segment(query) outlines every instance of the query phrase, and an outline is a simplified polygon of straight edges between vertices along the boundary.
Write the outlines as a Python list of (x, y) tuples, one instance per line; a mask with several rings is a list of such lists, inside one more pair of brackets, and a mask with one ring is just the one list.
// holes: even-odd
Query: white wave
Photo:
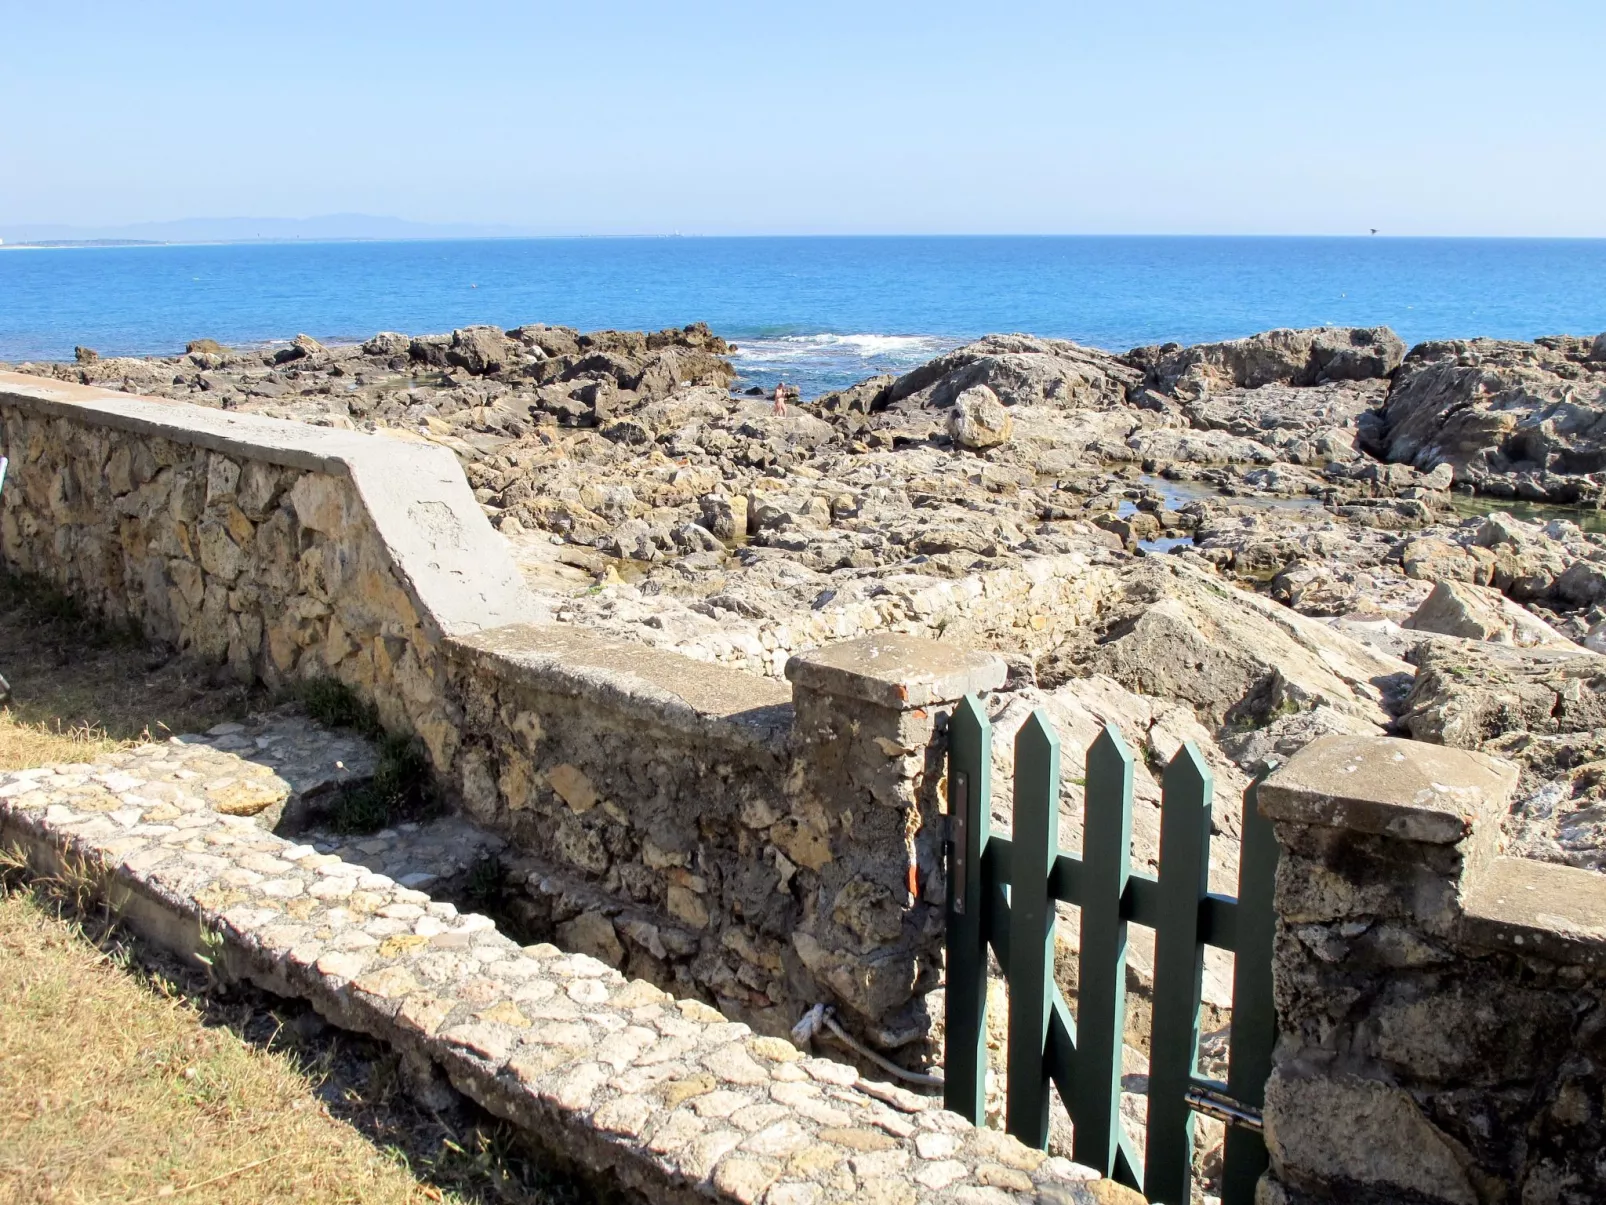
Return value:
[(816, 334), (737, 340), (738, 350), (732, 356), (739, 360), (769, 361), (815, 359), (825, 356), (856, 356), (860, 358), (919, 359), (928, 358), (955, 344), (954, 340), (934, 336), (862, 333), (858, 334)]

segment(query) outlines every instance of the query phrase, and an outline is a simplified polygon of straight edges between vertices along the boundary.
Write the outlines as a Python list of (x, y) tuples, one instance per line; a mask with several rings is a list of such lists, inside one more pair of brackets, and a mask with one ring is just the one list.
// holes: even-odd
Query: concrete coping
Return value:
[(784, 751), (792, 727), (793, 711), (788, 689), (773, 680), (591, 631), (558, 624), (512, 624), (445, 641), (446, 653), (455, 659), (483, 662), (503, 679), (545, 691), (587, 700), (653, 725), (697, 737), (759, 746), (778, 755)]
[(1008, 671), (1004, 661), (995, 654), (967, 649), (933, 640), (897, 634), (881, 634), (806, 651), (789, 658), (784, 673), (796, 688), (857, 699), (891, 709), (906, 710), (955, 701), (970, 693), (1002, 687)]
[(258, 461), (350, 480), (400, 579), (432, 635), (446, 636), (533, 618), (539, 613), (508, 551), (475, 500), (454, 454), (445, 447), (379, 435), (322, 427), (56, 381), (25, 374), (0, 372), (0, 402), (43, 416), (201, 448), (233, 458)]
[(1467, 943), (1489, 949), (1541, 957), (1563, 964), (1606, 968), (1606, 876), (1572, 867), (1502, 856), (1479, 870), (1463, 894), (1461, 936)]
[(1262, 814), (1273, 820), (1325, 826), (1431, 844), (1454, 845), (1469, 836), (1478, 822), (1498, 822), (1516, 785), (1516, 767), (1483, 754), (1408, 740), (1338, 734), (1315, 740), (1260, 784), (1259, 799)]

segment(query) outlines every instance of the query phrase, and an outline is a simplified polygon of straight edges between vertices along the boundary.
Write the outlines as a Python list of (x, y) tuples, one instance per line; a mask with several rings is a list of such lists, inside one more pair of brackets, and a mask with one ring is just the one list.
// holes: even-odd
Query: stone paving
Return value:
[(270, 829), (278, 825), (284, 812), (348, 785), (372, 778), (377, 756), (372, 743), (352, 731), (325, 728), (289, 706), (264, 714), (253, 715), (246, 721), (219, 724), (204, 734), (186, 734), (173, 738), (172, 744), (229, 754), (249, 766), (239, 772), (261, 786), (255, 793), (243, 793), (224, 806), (212, 805), (227, 814), (254, 816), (259, 824)]
[(423, 830), (374, 839), (368, 866), (264, 830), (260, 817), (318, 781), (319, 766), (352, 774), (360, 763), (339, 732), (322, 745), (283, 717), (109, 755), (95, 762), (0, 774), (0, 842), (19, 845), (42, 867), (75, 859), (106, 874), (103, 890), (132, 926), (185, 953), (217, 944), (226, 973), (310, 1002), (330, 1020), (394, 1043), (414, 1076), (444, 1074), (453, 1086), (584, 1169), (635, 1190), (654, 1202), (717, 1201), (777, 1205), (1057, 1202), (1062, 1205), (1142, 1200), (1090, 1171), (980, 1128), (895, 1085), (865, 1080), (851, 1067), (806, 1055), (783, 1039), (758, 1036), (698, 1001), (676, 999), (593, 958), (544, 944), (520, 948), (483, 915), (467, 914), (376, 869)]
[(338, 834), (314, 827), (296, 836), (322, 854), (334, 855), (345, 862), (385, 874), (405, 887), (436, 891), (456, 887), (482, 862), (499, 854), (507, 844), (501, 838), (454, 814), (422, 823), (404, 823), (367, 835)]

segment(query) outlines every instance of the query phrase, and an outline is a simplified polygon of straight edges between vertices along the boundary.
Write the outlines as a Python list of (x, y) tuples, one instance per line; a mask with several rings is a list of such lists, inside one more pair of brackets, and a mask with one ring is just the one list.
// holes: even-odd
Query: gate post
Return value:
[(811, 873), (798, 881), (810, 895), (791, 945), (821, 996), (843, 1006), (843, 1020), (877, 1047), (907, 1049), (930, 1039), (930, 1023), (923, 996), (940, 982), (946, 878), (943, 871), (944, 809), (940, 788), (946, 772), (949, 711), (965, 695), (1002, 686), (1007, 669), (999, 657), (926, 639), (888, 634), (818, 648), (792, 657), (785, 670), (793, 688), (797, 750), (791, 811), (769, 830), (779, 848), (795, 848)]
[(1576, 1108), (1606, 1096), (1606, 1063), (1595, 1018), (1606, 1016), (1606, 878), (1584, 870), (1499, 856), (1502, 822), (1517, 781), (1515, 767), (1485, 755), (1412, 741), (1365, 737), (1326, 737), (1312, 743), (1259, 785), (1259, 802), (1282, 850), (1276, 881), (1277, 928), (1274, 970), (1279, 1034), (1264, 1109), (1270, 1165), (1262, 1200), (1310, 1205), (1375, 1199), (1462, 1205), (1493, 1199), (1564, 1201), (1606, 1200), (1606, 1169), (1596, 1157), (1606, 1135), (1601, 1107)]

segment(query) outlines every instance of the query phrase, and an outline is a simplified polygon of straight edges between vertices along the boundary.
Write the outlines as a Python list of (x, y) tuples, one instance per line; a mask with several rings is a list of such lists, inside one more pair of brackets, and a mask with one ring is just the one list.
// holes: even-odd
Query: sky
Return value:
[(1178, 233), (1606, 236), (1606, 5), (1597, 0), (1330, 2), (1326, 0), (1076, 3), (837, 0), (779, 3), (482, 2), (83, 3), (0, 0), (0, 227), (46, 223), (88, 228), (204, 217), (378, 214), (426, 223), (487, 224), (533, 234)]

